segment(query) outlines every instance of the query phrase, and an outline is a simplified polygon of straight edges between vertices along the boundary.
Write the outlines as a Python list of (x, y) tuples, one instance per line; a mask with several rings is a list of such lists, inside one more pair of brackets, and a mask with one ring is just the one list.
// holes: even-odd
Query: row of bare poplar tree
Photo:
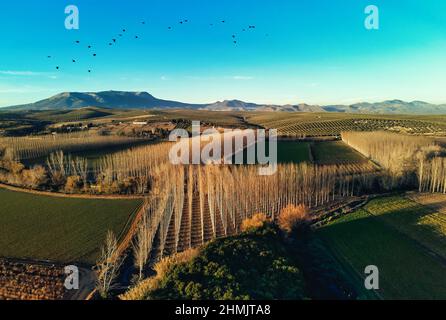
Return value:
[[(351, 174), (348, 165), (336, 166), (318, 166), (304, 163), (302, 164), (280, 164), (276, 176), (259, 176), (257, 166), (217, 166), (213, 165), (201, 166), (176, 166), (168, 164), (161, 165), (154, 178), (155, 183), (145, 202), (145, 215), (141, 222), (135, 238), (134, 249), (135, 264), (141, 276), (146, 265), (152, 258), (182, 251), (193, 247), (192, 238), (201, 238), (200, 244), (205, 243), (205, 234), (211, 234), (211, 239), (239, 232), (243, 221), (258, 212), (264, 212), (274, 219), (281, 209), (291, 204), (295, 205), (304, 204), (311, 208), (326, 204), (336, 199), (355, 195), (365, 188), (369, 188), (375, 178), (373, 173)], [(200, 227), (192, 226), (191, 221), (197, 221)], [(199, 210), (193, 210), (193, 201), (198, 201), (195, 205)], [(154, 248), (155, 238), (158, 245)], [(205, 223), (210, 219), (210, 224)]]
[(37, 158), (44, 157), (53, 152), (64, 150), (66, 153), (80, 151), (94, 150), (116, 146), (132, 145), (138, 139), (113, 135), (109, 136), (86, 132), (73, 133), (35, 136), (15, 137), (4, 137), (0, 138), (0, 150), (3, 150), (5, 159), (18, 161)]
[(445, 141), (440, 138), (431, 137), (415, 136), (386, 132), (343, 132), (342, 137), (343, 141), (367, 157), (376, 162), (382, 167), (387, 170), (388, 177), (390, 178), (392, 187), (411, 186), (417, 185), (419, 192), (439, 192), (446, 193), (446, 156)]

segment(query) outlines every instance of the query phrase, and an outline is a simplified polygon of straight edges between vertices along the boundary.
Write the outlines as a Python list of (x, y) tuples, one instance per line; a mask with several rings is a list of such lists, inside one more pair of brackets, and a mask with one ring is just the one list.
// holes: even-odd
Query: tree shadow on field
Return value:
[(441, 261), (446, 266), (446, 216), (442, 217), (438, 210), (445, 207), (446, 201), (437, 201), (427, 205), (420, 204), (412, 199), (406, 198), (402, 198), (396, 202), (404, 201), (407, 205), (402, 207), (397, 206), (383, 214), (375, 214), (368, 204), (365, 209), (369, 214), (381, 220), (389, 226), (395, 229), (414, 241), (419, 246)]
[[(440, 235), (436, 229), (426, 225), (420, 226), (418, 221), (427, 214), (426, 212), (416, 213), (407, 212), (407, 210), (394, 210), (391, 214), (395, 220), (402, 221), (408, 226), (405, 231), (398, 229), (385, 219), (379, 216), (373, 216), (364, 210), (360, 210), (316, 231), (339, 260), (345, 272), (351, 275), (358, 293), (359, 298), (369, 298), (363, 283), (366, 276), (364, 272), (366, 266), (373, 265), (379, 268), (379, 290), (375, 290), (378, 297), (386, 299), (446, 299), (446, 277), (443, 276), (446, 271), (446, 265), (443, 258), (425, 244), (421, 243), (420, 239), (432, 239), (429, 241), (445, 241), (444, 235)], [(408, 231), (419, 233), (419, 240), (411, 236)]]

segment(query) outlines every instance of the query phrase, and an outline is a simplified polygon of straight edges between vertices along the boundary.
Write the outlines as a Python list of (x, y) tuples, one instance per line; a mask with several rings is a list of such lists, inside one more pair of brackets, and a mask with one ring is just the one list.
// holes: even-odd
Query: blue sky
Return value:
[[(116, 0), (18, 1), (1, 1), (0, 10), (0, 106), (32, 102), (65, 91), (83, 91), (118, 90), (147, 91), (160, 98), (200, 103), (226, 99), (239, 99), (252, 102), (285, 104), (302, 102), (322, 104), (341, 103), (346, 104), (361, 101), (379, 101), (387, 99), (422, 100), (435, 103), (446, 103), (446, 2), (438, 0), (261, 0), (134, 0), (120, 1)], [(70, 4), (78, 5), (80, 12), (80, 30), (66, 30), (64, 7)], [(377, 5), (380, 10), (380, 30), (366, 30), (364, 8), (370, 4)], [(240, 30), (254, 24), (257, 29), (246, 32)], [(122, 39), (117, 36), (124, 27), (128, 30)], [(111, 38), (117, 38), (117, 44), (109, 48)], [(232, 34), (237, 36), (237, 45), (232, 42)], [(189, 20), (188, 24), (178, 24), (183, 19)]]

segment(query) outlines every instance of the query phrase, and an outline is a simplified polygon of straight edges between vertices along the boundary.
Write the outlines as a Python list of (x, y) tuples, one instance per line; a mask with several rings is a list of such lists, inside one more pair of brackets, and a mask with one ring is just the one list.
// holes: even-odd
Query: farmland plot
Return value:
[(310, 162), (311, 160), (310, 155), (309, 142), (282, 141), (279, 141), (277, 146), (278, 158), (278, 163), (291, 163)]
[(410, 238), (418, 242), (428, 250), (438, 255), (446, 260), (446, 216), (442, 213), (438, 212), (427, 206), (422, 205), (414, 201), (404, 197), (387, 197), (385, 198), (377, 199), (369, 203), (365, 208), (370, 214), (377, 217), (390, 226), (403, 233)]
[(0, 214), (0, 224), (2, 228), (0, 235), (0, 257), (46, 260), (61, 262), (81, 262), (89, 264), (94, 264), (103, 241), (108, 230), (112, 230), (117, 235), (121, 235), (126, 226), (140, 204), (140, 200), (110, 200), (59, 198), (23, 193), (0, 189), (0, 196), (2, 207)]
[(317, 142), (312, 145), (312, 149), (316, 164), (335, 164), (358, 163), (364, 163), (369, 161), (359, 153), (341, 141), (328, 141), (326, 142)]
[(280, 135), (303, 137), (334, 136), (338, 136), (344, 131), (368, 131), (383, 130), (397, 132), (402, 132), (412, 134), (433, 134), (437, 135), (446, 132), (446, 125), (442, 122), (438, 122), (431, 118), (412, 116), (395, 116), (391, 118), (379, 115), (341, 114), (321, 114), (317, 113), (311, 114), (304, 114), (300, 113), (294, 114), (260, 113), (249, 117), (248, 120), (252, 123), (266, 128), (277, 129)]
[[(356, 279), (358, 287), (363, 287), (362, 297), (366, 298), (370, 291), (365, 290), (363, 285), (365, 266), (374, 265), (379, 267), (380, 289), (375, 292), (378, 297), (386, 299), (446, 299), (446, 279), (444, 275), (446, 268), (442, 261), (432, 255), (415, 241), (405, 234), (396, 231), (395, 227), (372, 215), (365, 210), (361, 209), (353, 213), (349, 214), (318, 230), (317, 233), (323, 238), (347, 269), (353, 270), (352, 277)], [(381, 202), (375, 202), (376, 206)]]

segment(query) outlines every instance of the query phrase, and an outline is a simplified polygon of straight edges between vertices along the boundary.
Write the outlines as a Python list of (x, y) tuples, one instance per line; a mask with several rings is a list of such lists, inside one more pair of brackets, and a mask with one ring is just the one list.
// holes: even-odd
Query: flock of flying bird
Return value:
[[(121, 32), (116, 36), (118, 37), (112, 38), (109, 43), (108, 41), (108, 46), (112, 46), (116, 44), (119, 38), (124, 37), (125, 34), (128, 34), (128, 30), (124, 27)], [(242, 29), (242, 32), (246, 32), (250, 30), (256, 29), (256, 25), (250, 25), (245, 28)], [(236, 34), (232, 34), (232, 42), (235, 46), (237, 43), (237, 36)], [(183, 25), (189, 23), (189, 20), (185, 19), (179, 22), (180, 25)], [(91, 56), (95, 58), (98, 55), (94, 52), (90, 52)], [(81, 45), (81, 41), (76, 39), (75, 44), (77, 45)], [(136, 40), (140, 39), (140, 35), (134, 35), (134, 39)], [(166, 28), (171, 32), (174, 28), (170, 26)], [(90, 51), (93, 47), (92, 45), (88, 45), (87, 47)], [(226, 24), (226, 20), (221, 20), (220, 23), (222, 24)], [(74, 58), (73, 57), (72, 62), (72, 63), (76, 63), (78, 61)], [(57, 64), (56, 69), (56, 70), (60, 70), (62, 68), (58, 65)], [(142, 21), (140, 25), (146, 25), (146, 21)], [(216, 24), (210, 22), (209, 26), (212, 27)], [(50, 55), (47, 56), (48, 59), (52, 59), (54, 57)], [(90, 73), (92, 72), (92, 69), (87, 69), (87, 72)]]

